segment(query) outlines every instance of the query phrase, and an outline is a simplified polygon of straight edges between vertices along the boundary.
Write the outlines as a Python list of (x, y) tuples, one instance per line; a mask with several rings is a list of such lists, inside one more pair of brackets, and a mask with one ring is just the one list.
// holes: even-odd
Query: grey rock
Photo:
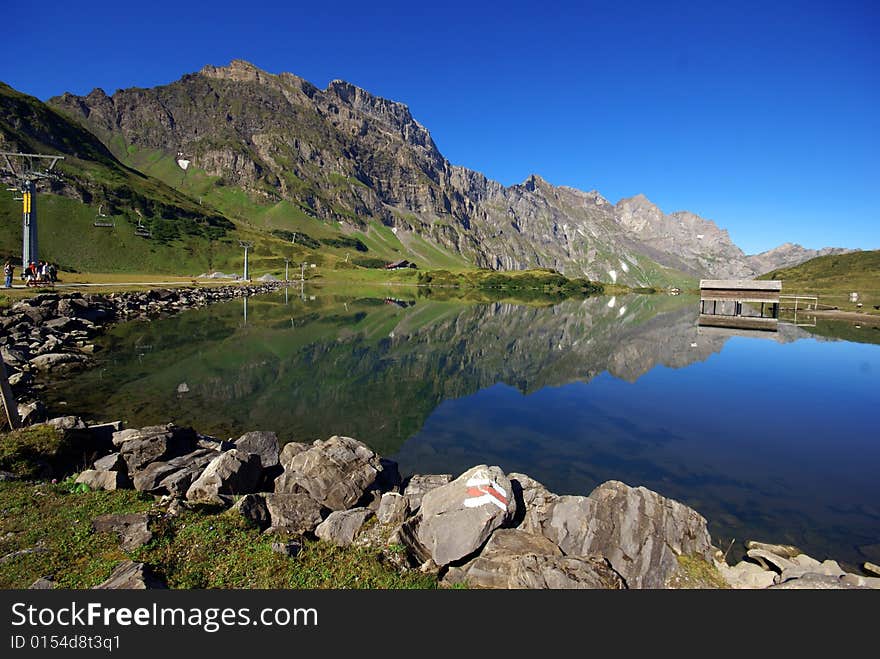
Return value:
[(38, 370), (45, 371), (58, 368), (74, 366), (87, 362), (88, 358), (83, 355), (67, 353), (47, 353), (35, 357), (29, 360), (29, 363)]
[(240, 450), (259, 455), (263, 470), (279, 464), (279, 445), (277, 436), (274, 432), (264, 431), (253, 431), (245, 434), (235, 441), (235, 447)]
[(17, 480), (17, 476), (11, 472), (3, 470), (0, 470), (0, 482), (14, 481)]
[(280, 464), (286, 468), (292, 459), (296, 456), (310, 448), (309, 444), (297, 442), (288, 442), (283, 447), (280, 453), (279, 460)]
[(163, 589), (167, 588), (166, 584), (153, 572), (151, 568), (143, 563), (136, 563), (129, 560), (122, 563), (115, 568), (108, 579), (97, 586), (93, 589)]
[(297, 541), (289, 541), (285, 542), (272, 542), (272, 552), (281, 554), (290, 558), (294, 558), (299, 555), (302, 549), (302, 544)]
[(181, 498), (185, 497), (187, 492), (193, 481), (199, 477), (208, 463), (219, 454), (215, 451), (211, 451), (202, 457), (180, 469), (165, 476), (159, 483), (157, 488), (160, 493), (163, 488), (171, 497)]
[(376, 515), (378, 520), (382, 524), (389, 524), (397, 526), (404, 522), (409, 512), (409, 501), (406, 497), (398, 493), (391, 492), (387, 492), (382, 495)]
[(197, 449), (196, 451), (165, 461), (158, 461), (150, 463), (142, 470), (135, 473), (132, 478), (136, 490), (154, 493), (167, 493), (173, 496), (184, 496), (189, 486), (203, 471), (212, 460), (219, 456), (219, 452), (208, 449)]
[(27, 589), (42, 590), (54, 589), (55, 585), (55, 582), (49, 578), (41, 577), (32, 583)]
[(37, 400), (31, 402), (19, 403), (17, 407), (20, 420), (25, 425), (35, 424), (44, 420), (46, 415), (46, 409), (41, 401)]
[(317, 441), (308, 449), (293, 457), (285, 469), (285, 481), (303, 488), (320, 504), (332, 510), (346, 510), (357, 504), (367, 491), (373, 488), (383, 468), (379, 457), (363, 443), (348, 437), (334, 436), (325, 441)]
[(58, 430), (64, 431), (81, 430), (86, 430), (86, 425), (81, 418), (74, 416), (65, 416), (63, 417), (57, 417), (46, 421), (46, 424), (52, 426)]
[(0, 355), (7, 366), (20, 367), (26, 363), (29, 359), (29, 351), (16, 348), (12, 348), (5, 346), (0, 346)]
[(618, 590), (626, 588), (624, 582), (605, 559), (598, 557), (560, 557), (541, 555), (528, 555), (519, 557), (512, 567), (508, 588), (515, 589), (609, 589)]
[[(428, 492), (423, 496), (420, 508), (421, 522), (418, 528), (418, 540), (428, 551), (435, 564), (441, 567), (470, 555), (478, 550), (496, 529), (513, 518), (516, 509), (510, 481), (498, 466), (479, 465), (470, 469), (453, 481)], [(491, 481), (494, 485), (473, 484), (477, 481)]]
[(863, 565), (863, 569), (867, 572), (875, 575), (880, 576), (880, 566), (870, 562), (865, 562)]
[(112, 514), (101, 515), (92, 521), (92, 527), (95, 532), (116, 532), (120, 538), (121, 548), (126, 551), (131, 551), (146, 544), (153, 538), (153, 533), (149, 530), (150, 516), (144, 513), (118, 515)]
[(73, 329), (78, 324), (73, 320), (65, 316), (60, 316), (53, 319), (46, 321), (43, 326), (48, 329), (61, 332)]
[(271, 525), (271, 517), (268, 510), (264, 496), (259, 494), (248, 494), (239, 499), (232, 508), (244, 518), (263, 531)]
[(791, 559), (804, 553), (796, 547), (789, 545), (775, 544), (765, 543), (751, 540), (746, 543), (747, 549), (756, 549), (771, 553), (786, 559)]
[(841, 579), (842, 582), (849, 585), (854, 585), (863, 588), (880, 589), (880, 577), (867, 577), (850, 573), (846, 573)]
[(762, 549), (748, 549), (747, 556), (757, 562), (763, 568), (769, 570), (775, 570), (781, 573), (786, 570), (799, 567), (796, 563), (786, 558), (781, 557), (773, 552)]
[(275, 493), (304, 493), (308, 494), (307, 490), (301, 485), (298, 476), (293, 472), (285, 470), (275, 479), (273, 488)]
[(232, 449), (214, 458), (207, 466), (199, 477), (191, 484), (186, 493), (187, 500), (194, 501), (224, 503), (224, 499), (220, 495), (246, 494), (253, 492), (259, 480), (261, 473), (260, 459), (258, 455)]
[(527, 532), (520, 529), (498, 529), (492, 535), (480, 554), (460, 567), (450, 567), (443, 580), (447, 585), (462, 584), (477, 588), (496, 588), (503, 589), (510, 588), (511, 576), (515, 565), (521, 557), (531, 554), (562, 557), (562, 552), (555, 544), (543, 536)]
[(439, 487), (447, 484), (453, 480), (453, 474), (439, 474), (435, 475), (414, 475), (408, 479), (404, 491), (404, 495), (408, 498), (410, 510), (414, 512), (418, 510), (421, 505), (422, 498), (428, 492)]
[(316, 528), (315, 533), (317, 537), (333, 544), (344, 547), (351, 544), (365, 523), (374, 514), (370, 509), (361, 507), (342, 511), (334, 511)]
[(115, 447), (120, 448), (128, 441), (138, 439), (143, 439), (165, 434), (170, 432), (170, 425), (160, 425), (156, 426), (150, 426), (138, 429), (137, 428), (125, 429), (114, 432), (112, 436), (112, 443)]
[(498, 529), (492, 536), (479, 556), (458, 568), (451, 568), (443, 581), (450, 584), (462, 583), (475, 588), (527, 589), (625, 589), (625, 583), (602, 557), (564, 557), (558, 547), (546, 537), (518, 529)]
[(818, 565), (796, 566), (787, 568), (782, 571), (778, 579), (779, 583), (792, 579), (800, 578), (808, 574), (832, 576), (840, 578), (847, 574), (841, 568), (837, 562), (832, 560), (827, 560)]
[(402, 524), (388, 537), (388, 546), (400, 545), (405, 549), (407, 562), (410, 567), (419, 566), (431, 560), (431, 553), (420, 541), (418, 535), (418, 529), (421, 522), (421, 516), (417, 514), (411, 517)]
[(148, 427), (140, 429), (124, 430), (113, 434), (113, 445), (120, 447), (120, 452), (127, 465), (129, 473), (133, 475), (138, 471), (145, 468), (147, 464), (157, 461), (167, 461), (172, 458), (186, 454), (193, 449), (196, 434), (191, 430), (168, 425)]
[(33, 377), (30, 373), (22, 372), (18, 372), (8, 376), (9, 385), (14, 388), (20, 386), (24, 387), (32, 383)]
[(862, 587), (844, 581), (839, 577), (829, 575), (813, 574), (805, 574), (803, 577), (789, 580), (769, 587), (772, 589), (861, 589)]
[(625, 581), (629, 588), (664, 588), (679, 571), (677, 555), (696, 555), (711, 563), (713, 552), (705, 518), (691, 508), (643, 487), (633, 488), (618, 481), (609, 481), (599, 486), (587, 497), (562, 496), (550, 509), (550, 517), (541, 531), (559, 546), (566, 555), (577, 556), (603, 555)]
[(119, 452), (114, 452), (96, 460), (93, 465), (95, 470), (112, 471), (123, 471), (127, 470), (127, 465)]
[(155, 493), (159, 486), (160, 481), (170, 474), (179, 470), (172, 466), (167, 462), (163, 461), (156, 461), (148, 464), (142, 469), (133, 473), (132, 478), (134, 489), (147, 492)]
[(321, 523), (323, 510), (322, 506), (307, 494), (283, 494), (274, 493), (265, 495), (265, 502), (271, 521), (270, 532), (285, 532), (293, 534), (302, 534), (312, 532)]
[(541, 483), (524, 474), (515, 473), (509, 475), (518, 507), (518, 515), (514, 520), (514, 524), (531, 533), (542, 533), (542, 528), (549, 517), (551, 505), (558, 501), (559, 496), (551, 492)]
[(746, 561), (742, 561), (732, 566), (728, 566), (725, 564), (718, 564), (717, 566), (720, 573), (727, 583), (734, 589), (760, 589), (767, 588), (775, 583), (776, 573), (772, 571), (764, 569), (757, 564)]
[(78, 475), (75, 482), (78, 484), (86, 484), (91, 490), (103, 490), (114, 491), (118, 489), (125, 489), (131, 486), (131, 482), (126, 474), (120, 471), (86, 470)]

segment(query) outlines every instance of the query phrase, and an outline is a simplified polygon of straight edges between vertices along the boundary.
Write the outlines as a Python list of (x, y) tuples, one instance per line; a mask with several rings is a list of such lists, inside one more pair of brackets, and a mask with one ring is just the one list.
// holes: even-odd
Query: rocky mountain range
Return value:
[(662, 283), (686, 276), (748, 277), (810, 257), (812, 250), (787, 245), (749, 258), (716, 223), (688, 212), (665, 213), (641, 194), (612, 204), (599, 193), (552, 185), (534, 174), (520, 184), (506, 187), (475, 171), (451, 164), (439, 151), (427, 129), (414, 119), (406, 105), (378, 97), (345, 81), (334, 80), (323, 90), (290, 73), (271, 74), (239, 59), (225, 67), (208, 66), (173, 83), (149, 89), (134, 88), (116, 91), (111, 97), (98, 88), (84, 97), (67, 94), (49, 100), (48, 105), (92, 132), (124, 164), (137, 167), (146, 154), (171, 160), (186, 159), (218, 188), (240, 188), (259, 203), (269, 205), (284, 201), (297, 213), (335, 223), (345, 232), (369, 231), (372, 222), (390, 227), (405, 245), (408, 236), (417, 236), (478, 266), (498, 269), (553, 268), (569, 276), (640, 285)]

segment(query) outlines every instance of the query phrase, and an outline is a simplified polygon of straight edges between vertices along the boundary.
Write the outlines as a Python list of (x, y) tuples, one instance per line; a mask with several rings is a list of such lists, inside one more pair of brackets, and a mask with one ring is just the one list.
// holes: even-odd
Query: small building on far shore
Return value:
[(385, 265), (385, 269), (394, 270), (394, 269), (411, 268), (416, 268), (415, 264), (405, 259), (400, 260), (388, 263)]
[(778, 280), (759, 281), (755, 280), (700, 280), (700, 308), (699, 325), (743, 329), (776, 331), (778, 327), (779, 306), (782, 282)]

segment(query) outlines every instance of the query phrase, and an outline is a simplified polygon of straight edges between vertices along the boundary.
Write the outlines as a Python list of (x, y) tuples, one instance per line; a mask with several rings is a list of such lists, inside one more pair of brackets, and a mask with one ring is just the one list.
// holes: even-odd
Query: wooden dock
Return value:
[(777, 280), (764, 281), (748, 280), (700, 280), (700, 311), (699, 326), (724, 327), (748, 330), (777, 331), (778, 327), (778, 319), (782, 282)]

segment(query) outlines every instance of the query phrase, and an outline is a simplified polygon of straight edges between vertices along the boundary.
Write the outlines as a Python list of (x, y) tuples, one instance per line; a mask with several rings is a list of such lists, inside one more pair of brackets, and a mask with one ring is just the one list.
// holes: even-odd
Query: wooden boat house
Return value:
[(750, 330), (777, 331), (782, 282), (777, 280), (766, 281), (746, 280), (700, 280), (700, 305), (699, 326), (725, 327)]

